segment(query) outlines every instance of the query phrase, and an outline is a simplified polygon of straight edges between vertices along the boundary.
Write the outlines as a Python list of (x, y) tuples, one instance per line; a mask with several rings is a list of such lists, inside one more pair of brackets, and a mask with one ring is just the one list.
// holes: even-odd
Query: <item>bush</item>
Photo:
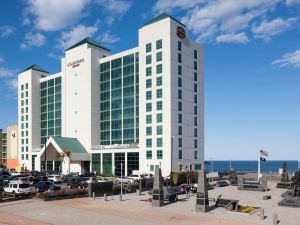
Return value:
[(78, 189), (62, 189), (62, 190), (47, 192), (37, 193), (36, 197), (39, 198), (44, 199), (48, 199), (60, 197), (77, 196), (79, 196), (87, 194), (87, 192), (86, 190)]

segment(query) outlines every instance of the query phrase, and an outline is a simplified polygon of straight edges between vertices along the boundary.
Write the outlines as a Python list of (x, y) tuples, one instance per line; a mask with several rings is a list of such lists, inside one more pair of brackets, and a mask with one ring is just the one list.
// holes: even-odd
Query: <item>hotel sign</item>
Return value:
[(67, 64), (68, 67), (70, 67), (74, 68), (80, 65), (80, 63), (82, 63), (86, 60), (83, 58), (76, 60)]
[(183, 27), (179, 27), (179, 25), (176, 30), (176, 32), (177, 36), (181, 38), (185, 38), (186, 34), (185, 36), (185, 29)]

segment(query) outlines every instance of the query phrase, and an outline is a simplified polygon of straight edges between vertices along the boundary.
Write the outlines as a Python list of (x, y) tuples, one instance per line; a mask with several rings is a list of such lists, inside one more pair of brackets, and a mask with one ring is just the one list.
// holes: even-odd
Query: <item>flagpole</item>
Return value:
[(261, 163), (260, 156), (260, 152), (259, 150), (258, 159), (258, 179), (259, 181), (261, 170), (261, 166), (260, 161)]

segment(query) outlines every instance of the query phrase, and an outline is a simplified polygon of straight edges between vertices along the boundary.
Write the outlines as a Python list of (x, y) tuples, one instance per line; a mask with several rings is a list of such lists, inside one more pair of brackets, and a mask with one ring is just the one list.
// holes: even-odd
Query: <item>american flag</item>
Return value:
[(263, 150), (260, 150), (260, 157), (267, 157), (268, 156), (268, 152)]

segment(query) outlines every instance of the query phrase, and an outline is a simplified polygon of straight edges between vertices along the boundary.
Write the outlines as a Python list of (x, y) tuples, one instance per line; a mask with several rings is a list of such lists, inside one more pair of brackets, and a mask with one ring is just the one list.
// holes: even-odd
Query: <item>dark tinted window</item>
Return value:
[(31, 186), (28, 184), (19, 184), (19, 188), (29, 188)]

